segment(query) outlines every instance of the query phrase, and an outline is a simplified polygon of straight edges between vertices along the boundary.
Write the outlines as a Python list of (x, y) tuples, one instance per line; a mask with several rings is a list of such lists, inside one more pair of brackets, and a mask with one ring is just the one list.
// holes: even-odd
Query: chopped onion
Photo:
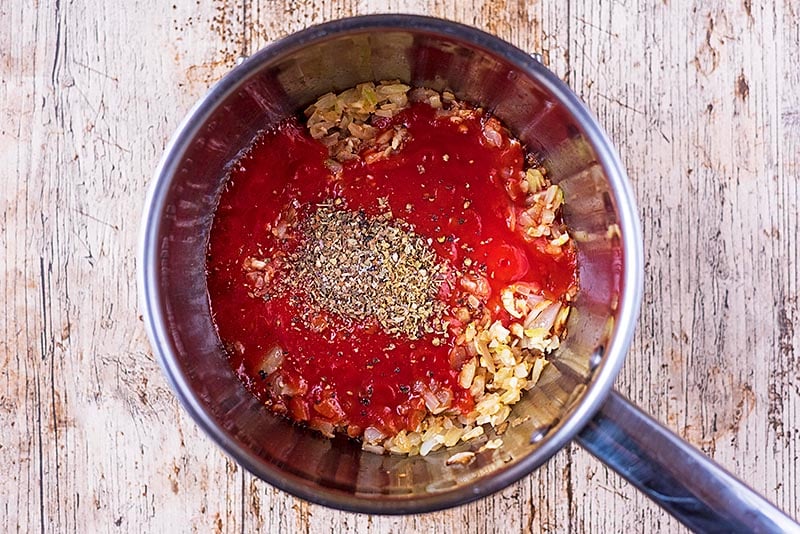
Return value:
[(365, 442), (372, 443), (377, 442), (385, 438), (386, 436), (385, 434), (375, 427), (370, 426), (365, 429), (363, 437)]
[(421, 456), (425, 456), (432, 451), (439, 448), (442, 444), (434, 438), (432, 438), (422, 443), (419, 451)]
[(555, 320), (561, 307), (560, 302), (554, 302), (539, 313), (537, 317), (529, 323), (526, 319), (526, 329), (535, 329), (542, 328), (549, 331), (552, 327)]
[(455, 465), (466, 465), (472, 462), (475, 457), (475, 453), (470, 451), (465, 451), (454, 454), (446, 460), (446, 465), (450, 466)]
[(483, 134), (489, 144), (493, 146), (498, 147), (502, 146), (502, 137), (500, 133), (496, 130), (492, 128), (487, 125), (483, 130)]
[(367, 443), (363, 443), (362, 448), (365, 451), (375, 454), (380, 455), (384, 455), (385, 451), (384, 447), (374, 445)]
[(453, 397), (452, 391), (448, 388), (443, 388), (437, 392), (436, 396), (439, 401), (441, 410), (448, 409), (451, 405)]
[(261, 368), (267, 375), (269, 375), (276, 371), (283, 363), (284, 359), (283, 351), (280, 346), (275, 345), (267, 351), (266, 355), (262, 361)]
[(469, 388), (472, 384), (477, 366), (477, 362), (474, 357), (463, 366), (459, 375), (459, 385), (465, 389)]
[(441, 403), (435, 394), (429, 390), (430, 389), (425, 388), (422, 394), (423, 399), (425, 404), (429, 411), (433, 412), (441, 407)]

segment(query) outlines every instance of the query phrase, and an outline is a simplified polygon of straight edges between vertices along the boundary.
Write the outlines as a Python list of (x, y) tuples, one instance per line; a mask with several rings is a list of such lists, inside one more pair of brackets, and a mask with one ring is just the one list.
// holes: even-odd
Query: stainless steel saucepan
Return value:
[[(267, 46), (230, 72), (191, 111), (167, 147), (146, 203), (140, 260), (140, 282), (146, 323), (154, 350), (183, 406), (214, 441), (241, 465), (270, 484), (310, 501), (355, 512), (394, 514), (422, 512), (458, 505), (494, 493), (533, 471), (572, 439), (577, 441), (689, 527), (698, 531), (783, 532), (800, 530), (790, 518), (688, 444), (679, 439), (611, 389), (634, 332), (642, 296), (643, 260), (640, 224), (628, 179), (609, 140), (576, 95), (534, 58), (502, 40), (472, 28), (437, 19), (402, 15), (381, 15), (345, 19), (309, 28)], [(324, 92), (342, 90), (367, 80), (399, 79), (412, 85), (453, 90), (458, 98), (481, 104), (505, 123), (532, 150), (540, 155), (552, 178), (563, 188), (566, 201), (565, 218), (578, 246), (581, 289), (568, 323), (569, 334), (538, 383), (514, 408), (512, 417), (523, 422), (504, 433), (502, 448), (481, 452), (469, 466), (448, 467), (445, 458), (475, 445), (468, 444), (422, 457), (377, 456), (344, 439), (328, 440), (270, 413), (245, 388), (228, 365), (210, 315), (205, 276), (206, 247), (216, 204), (229, 165), (260, 131), (303, 108)]]

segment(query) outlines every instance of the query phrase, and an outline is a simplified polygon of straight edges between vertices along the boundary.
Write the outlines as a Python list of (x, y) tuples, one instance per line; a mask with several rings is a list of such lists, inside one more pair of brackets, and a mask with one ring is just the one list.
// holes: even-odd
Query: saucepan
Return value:
[[(233, 459), (266, 482), (309, 501), (349, 511), (385, 514), (419, 513), (458, 505), (489, 495), (532, 472), (573, 439), (687, 525), (699, 531), (750, 531), (783, 532), (799, 528), (790, 518), (702, 454), (641, 412), (612, 388), (633, 336), (642, 297), (643, 259), (641, 227), (629, 182), (611, 143), (581, 101), (535, 57), (483, 31), (443, 20), (407, 15), (378, 15), (337, 20), (295, 33), (264, 48), (233, 69), (191, 111), (167, 147), (146, 202), (140, 257), (140, 282), (145, 320), (152, 346), (177, 396), (198, 425)], [(357, 442), (342, 438), (328, 439), (270, 413), (242, 384), (228, 364), (209, 311), (205, 271), (206, 249), (214, 212), (228, 167), (262, 129), (296, 113), (325, 92), (343, 90), (364, 81), (393, 79), (438, 90), (449, 89), (461, 99), (477, 103), (502, 120), (540, 159), (565, 193), (565, 218), (578, 247), (580, 290), (567, 326), (569, 335), (551, 359), (537, 386), (514, 407), (515, 422), (504, 434), (501, 448), (479, 452), (471, 464), (448, 466), (445, 460), (455, 452), (479, 449), (480, 441), (414, 458), (363, 452)]]

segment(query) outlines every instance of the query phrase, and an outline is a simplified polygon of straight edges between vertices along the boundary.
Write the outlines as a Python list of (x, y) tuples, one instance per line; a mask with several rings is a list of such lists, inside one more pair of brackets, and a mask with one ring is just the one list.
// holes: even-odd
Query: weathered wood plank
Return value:
[(645, 302), (634, 346), (617, 384), (620, 391), (794, 515), (800, 515), (798, 441), (800, 402), (797, 319), (800, 146), (800, 37), (796, 3), (677, 2), (673, 3), (469, 1), (452, 5), (438, 0), (363, 2), (228, 1), (166, 4), (145, 0), (133, 5), (44, 1), (0, 6), (0, 267), (0, 292), (6, 304), (0, 340), (0, 469), (0, 529), (6, 532), (132, 531), (441, 532), (509, 530), (529, 532), (676, 531), (681, 527), (580, 448), (570, 445), (536, 473), (492, 497), (453, 510), (411, 517), (371, 517), (329, 510), (286, 495), (253, 478), (221, 454), (182, 411), (153, 360), (140, 323), (134, 277), (139, 216), (147, 183), (170, 134), (193, 102), (241, 56), (307, 25), (343, 16), (373, 12), (425, 12), (484, 28), (529, 51), (541, 50), (547, 64), (587, 102), (618, 147), (636, 190), (644, 225), (647, 272)]

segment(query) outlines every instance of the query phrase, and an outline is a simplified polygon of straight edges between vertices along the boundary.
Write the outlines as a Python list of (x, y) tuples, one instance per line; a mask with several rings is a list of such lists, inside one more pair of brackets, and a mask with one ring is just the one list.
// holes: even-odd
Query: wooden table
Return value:
[(179, 406), (150, 351), (140, 316), (135, 278), (139, 221), (146, 188), (167, 140), (191, 105), (243, 55), (307, 25), (348, 15), (382, 11), (428, 13), (484, 28), (528, 51), (542, 51), (545, 63), (586, 101), (617, 145), (635, 188), (644, 225), (646, 280), (644, 304), (635, 341), (617, 384), (618, 389), (687, 440), (697, 445), (792, 515), (800, 515), (800, 342), (798, 216), (800, 161), (800, 8), (796, 0), (726, 2), (542, 1), (465, 0), (456, 7), (439, 0), (408, 2), (221, 0), (209, 2), (11, 0), (0, 5), (0, 290), (5, 302), (0, 341), (0, 472), (0, 531), (5, 532), (268, 532), (675, 532), (680, 526), (583, 450), (570, 444), (537, 472), (492, 497), (451, 511), (408, 517), (372, 517), (329, 510), (285, 495), (244, 472), (205, 437)]

